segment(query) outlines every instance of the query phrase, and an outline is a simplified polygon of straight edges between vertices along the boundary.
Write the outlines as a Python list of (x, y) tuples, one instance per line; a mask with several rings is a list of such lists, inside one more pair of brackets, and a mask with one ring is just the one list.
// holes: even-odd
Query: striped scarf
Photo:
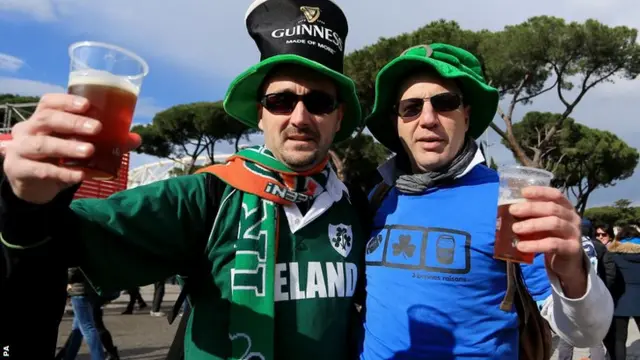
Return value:
[[(234, 267), (231, 271), (231, 306), (229, 335), (232, 342), (232, 359), (257, 359), (274, 360), (275, 313), (274, 304), (274, 275), (277, 250), (279, 206), (295, 203), (310, 202), (325, 189), (331, 169), (327, 158), (311, 170), (301, 173), (294, 172), (275, 158), (271, 152), (263, 146), (259, 146), (245, 149), (230, 157), (225, 164), (214, 165), (200, 170), (199, 172), (210, 172), (232, 187), (242, 191), (242, 215), (239, 226)], [(242, 273), (255, 275), (256, 271), (264, 271), (264, 284), (256, 284), (252, 277), (242, 278)]]

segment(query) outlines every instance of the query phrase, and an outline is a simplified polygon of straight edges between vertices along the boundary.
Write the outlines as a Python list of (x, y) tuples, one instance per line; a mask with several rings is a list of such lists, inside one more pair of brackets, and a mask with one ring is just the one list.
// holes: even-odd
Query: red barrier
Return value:
[[(105, 198), (115, 193), (126, 189), (127, 187), (129, 166), (130, 154), (126, 153), (123, 157), (121, 166), (119, 172), (118, 178), (113, 180), (107, 181), (88, 180), (83, 182), (80, 188), (76, 193), (74, 198)], [(12, 140), (10, 134), (0, 134), (0, 143)]]

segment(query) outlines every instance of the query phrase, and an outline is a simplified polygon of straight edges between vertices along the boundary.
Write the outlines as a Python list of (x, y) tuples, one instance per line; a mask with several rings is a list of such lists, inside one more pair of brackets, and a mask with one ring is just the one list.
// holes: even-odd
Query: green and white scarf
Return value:
[[(232, 292), (229, 335), (232, 342), (232, 359), (256, 359), (271, 360), (275, 359), (274, 350), (275, 324), (274, 295), (275, 267), (277, 251), (279, 206), (295, 203), (311, 201), (325, 189), (331, 169), (327, 158), (314, 168), (303, 173), (294, 172), (275, 158), (271, 152), (263, 146), (245, 149), (229, 158), (225, 164), (214, 165), (199, 171), (212, 173), (232, 187), (242, 191), (242, 214), (239, 227), (234, 268), (232, 270)], [(255, 269), (265, 272), (265, 284), (242, 283), (238, 280), (243, 278), (237, 274), (255, 274)], [(266, 249), (260, 247), (258, 240), (263, 235), (267, 244)]]

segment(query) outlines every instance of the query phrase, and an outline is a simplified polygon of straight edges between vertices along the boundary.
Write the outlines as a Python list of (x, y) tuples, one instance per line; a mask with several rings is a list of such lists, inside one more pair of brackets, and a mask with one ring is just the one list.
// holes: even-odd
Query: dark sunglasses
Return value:
[(596, 232), (596, 237), (603, 237), (608, 235), (605, 233)]
[(425, 101), (429, 101), (436, 112), (446, 112), (458, 109), (462, 103), (462, 98), (459, 94), (448, 92), (432, 96), (428, 98), (412, 98), (401, 100), (393, 107), (397, 115), (403, 118), (413, 118), (418, 116), (422, 113)]
[(315, 115), (321, 115), (328, 114), (336, 110), (339, 104), (338, 100), (333, 96), (321, 91), (312, 91), (303, 95), (299, 95), (292, 92), (284, 92), (268, 94), (263, 96), (260, 102), (270, 113), (278, 115), (288, 115), (292, 113), (299, 102), (302, 101), (308, 112)]

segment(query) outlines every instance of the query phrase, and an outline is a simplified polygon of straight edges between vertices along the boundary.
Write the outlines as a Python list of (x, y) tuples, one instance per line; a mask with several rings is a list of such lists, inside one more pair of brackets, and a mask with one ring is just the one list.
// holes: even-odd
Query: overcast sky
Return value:
[[(143, 87), (136, 122), (148, 122), (156, 112), (176, 104), (195, 101), (213, 101), (221, 99), (231, 79), (259, 59), (254, 44), (246, 32), (244, 16), (251, 1), (237, 0), (210, 1), (198, 0), (115, 0), (101, 1), (79, 0), (0, 0), (0, 93), (7, 92), (35, 95), (50, 91), (60, 91), (66, 84), (66, 48), (70, 42), (87, 39), (108, 41), (133, 49), (149, 61), (151, 72)], [(536, 1), (478, 0), (438, 1), (410, 0), (389, 1), (374, 0), (336, 0), (348, 17), (351, 27), (346, 41), (347, 52), (373, 43), (380, 37), (389, 37), (410, 31), (440, 18), (458, 21), (462, 27), (474, 30), (485, 28), (497, 30), (509, 24), (515, 24), (537, 15), (552, 15), (578, 21), (594, 18), (610, 25), (625, 25), (640, 29), (640, 1), (624, 0), (540, 0)], [(640, 124), (637, 107), (640, 100), (640, 80), (601, 85), (587, 95), (572, 115), (577, 121), (589, 126), (614, 132), (631, 146), (640, 148)], [(599, 190), (592, 195), (589, 205), (609, 204), (620, 198), (630, 198), (640, 205), (640, 173), (612, 188)], [(531, 106), (517, 108), (515, 116), (517, 120), (530, 110), (559, 111), (564, 110), (555, 96), (550, 94), (539, 99)], [(488, 151), (501, 163), (513, 162), (512, 157), (499, 143), (497, 135), (489, 132), (489, 141), (496, 143)], [(135, 157), (135, 165), (150, 161), (147, 157)], [(502, 126), (500, 118), (495, 121)]]

